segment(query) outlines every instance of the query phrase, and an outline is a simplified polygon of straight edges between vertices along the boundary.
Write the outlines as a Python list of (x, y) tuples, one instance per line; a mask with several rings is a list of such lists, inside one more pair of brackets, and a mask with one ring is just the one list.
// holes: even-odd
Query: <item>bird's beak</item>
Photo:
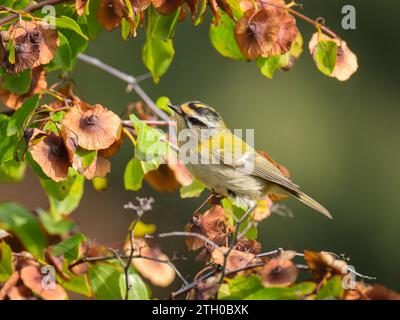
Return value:
[(180, 105), (174, 105), (168, 104), (168, 107), (172, 110), (179, 115), (182, 115), (182, 110)]

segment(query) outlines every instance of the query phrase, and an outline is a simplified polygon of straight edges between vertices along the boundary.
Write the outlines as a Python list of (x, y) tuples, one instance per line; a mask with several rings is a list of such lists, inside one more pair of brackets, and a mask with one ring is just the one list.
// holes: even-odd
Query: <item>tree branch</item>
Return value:
[[(42, 1), (38, 3), (30, 5), (21, 10), (24, 12), (32, 12), (39, 9), (43, 8), (45, 6), (49, 5), (53, 5), (65, 2), (70, 2), (73, 0), (45, 0), (47, 1)], [(10, 15), (1, 19), (0, 20), (0, 26), (12, 21), (13, 20), (19, 17), (18, 16), (17, 14), (10, 14)]]

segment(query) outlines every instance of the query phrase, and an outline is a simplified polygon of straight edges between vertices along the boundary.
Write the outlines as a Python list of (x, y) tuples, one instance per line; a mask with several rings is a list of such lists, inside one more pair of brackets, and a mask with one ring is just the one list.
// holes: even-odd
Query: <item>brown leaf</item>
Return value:
[(325, 252), (304, 251), (304, 257), (309, 267), (313, 274), (319, 277), (324, 277), (326, 273), (346, 274), (348, 266), (346, 262), (335, 258), (332, 254)]
[(362, 295), (363, 299), (372, 300), (400, 300), (400, 294), (379, 284), (374, 284), (372, 285), (358, 285), (357, 288)]
[[(166, 263), (164, 263), (148, 259), (142, 258), (134, 258), (131, 262), (134, 267), (140, 272), (142, 276), (150, 280), (150, 282), (157, 286), (166, 287), (170, 285), (175, 279), (175, 272), (173, 268)], [(154, 247), (150, 247), (148, 243), (144, 240), (136, 239), (134, 245), (134, 255), (139, 255), (153, 259), (167, 261), (169, 260), (168, 256), (161, 252), (159, 248)], [(125, 245), (124, 249), (126, 254), (129, 254), (131, 248), (129, 240)]]
[(26, 287), (30, 289), (43, 299), (46, 300), (64, 300), (68, 298), (66, 291), (59, 285), (55, 283), (53, 288), (45, 288), (42, 283), (43, 277), (41, 273), (39, 268), (34, 266), (27, 266), (22, 268), (20, 272), (21, 278)]
[(28, 148), (32, 157), (39, 165), (45, 174), (53, 180), (56, 181), (60, 181), (66, 178), (68, 173), (68, 169), (70, 165), (70, 162), (67, 150), (62, 139), (53, 133), (47, 134), (38, 129), (34, 129), (33, 135), (28, 144)]
[(0, 290), (0, 300), (4, 300), (5, 298), (8, 294), (11, 289), (16, 286), (20, 278), (18, 270), (12, 273), (12, 274), (3, 285)]
[(283, 257), (278, 257), (270, 260), (263, 266), (259, 273), (261, 277), (261, 282), (264, 287), (284, 287), (288, 286), (292, 284), (296, 281), (298, 274), (298, 270), (291, 260), (287, 259)]
[(189, 171), (188, 170), (179, 159), (174, 159), (170, 154), (167, 159), (166, 164), (161, 164), (157, 170), (150, 171), (145, 175), (145, 179), (150, 186), (159, 192), (172, 192), (176, 190), (180, 187), (189, 185), (192, 183), (193, 179)]
[(219, 281), (218, 277), (211, 277), (202, 282), (201, 282), (195, 287), (193, 297), (194, 300), (209, 300), (214, 297), (215, 297), (218, 291), (219, 285), (218, 287)]
[(8, 293), (8, 296), (10, 300), (38, 300), (37, 298), (33, 296), (31, 291), (25, 286), (23, 285), (19, 285), (21, 286), (16, 286), (12, 287)]
[(91, 164), (82, 173), (85, 178), (89, 180), (91, 180), (96, 177), (105, 177), (110, 171), (111, 173), (111, 162), (104, 157), (102, 155), (98, 154)]
[(153, 6), (156, 8), (157, 12), (163, 15), (169, 15), (176, 11), (185, 1), (186, 0), (152, 0)]
[(116, 28), (120, 26), (123, 15), (123, 6), (121, 0), (100, 0), (100, 4), (97, 13), (97, 17), (100, 24), (104, 27), (106, 31), (111, 31)]
[(125, 140), (125, 136), (124, 132), (122, 132), (120, 138), (114, 142), (111, 146), (105, 149), (99, 150), (99, 154), (104, 157), (107, 158), (109, 158), (116, 154), (119, 150), (120, 148), (123, 144)]
[[(236, 250), (231, 250), (231, 251), (227, 258), (226, 267), (227, 272), (233, 271), (238, 269), (246, 267), (246, 266), (255, 264), (260, 261), (254, 254), (240, 251)], [(220, 249), (214, 249), (212, 252), (212, 259), (213, 263), (220, 265), (224, 265), (225, 257), (223, 252), (227, 252), (229, 248), (225, 247), (221, 247)]]
[[(207, 211), (202, 215), (194, 216), (193, 219), (193, 223), (185, 226), (185, 231), (197, 233), (201, 234), (218, 245), (226, 245), (227, 237), (227, 217), (223, 208), (219, 205), (214, 205), (211, 209)], [(196, 250), (204, 246), (205, 244), (203, 240), (193, 237), (186, 237), (185, 240), (189, 250)]]
[(91, 106), (83, 102), (80, 102), (71, 107), (63, 117), (62, 124), (67, 135), (72, 137), (80, 147), (89, 150), (99, 150), (108, 148), (115, 142), (120, 139), (122, 130), (121, 119), (113, 112), (98, 104)]
[(251, 253), (255, 255), (259, 254), (261, 250), (261, 243), (255, 240), (245, 239), (247, 238), (242, 237), (238, 242), (235, 247), (235, 249), (239, 251)]
[(334, 41), (337, 46), (337, 52), (336, 63), (333, 72), (331, 76), (336, 78), (340, 81), (346, 81), (356, 72), (358, 68), (358, 64), (357, 57), (350, 49), (347, 44), (344, 40), (331, 38), (324, 34), (317, 32), (313, 34), (313, 35), (309, 43), (309, 50), (313, 57), (314, 57), (318, 43), (321, 41)]
[(84, 15), (85, 11), (85, 7), (88, 1), (89, 0), (76, 0), (75, 3), (75, 7), (78, 15), (80, 16)]

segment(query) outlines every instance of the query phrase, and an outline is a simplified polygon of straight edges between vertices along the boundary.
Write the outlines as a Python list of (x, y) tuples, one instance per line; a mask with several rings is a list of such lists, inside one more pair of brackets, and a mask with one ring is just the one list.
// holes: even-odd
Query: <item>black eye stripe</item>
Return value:
[(212, 121), (218, 121), (220, 120), (220, 116), (213, 110), (205, 104), (197, 101), (193, 101), (188, 103), (188, 106), (193, 110), (199, 115), (208, 119)]
[(197, 126), (201, 126), (206, 127), (207, 125), (197, 118), (193, 117), (187, 117), (188, 121), (193, 125)]

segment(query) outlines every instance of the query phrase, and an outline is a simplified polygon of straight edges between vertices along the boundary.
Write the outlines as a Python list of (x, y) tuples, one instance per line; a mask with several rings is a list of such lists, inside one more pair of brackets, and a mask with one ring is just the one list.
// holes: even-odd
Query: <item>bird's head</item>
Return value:
[(178, 131), (185, 129), (222, 129), (226, 127), (220, 115), (211, 107), (201, 102), (197, 101), (191, 101), (178, 105), (169, 105), (169, 108), (173, 110), (175, 114), (175, 118), (177, 122)]

